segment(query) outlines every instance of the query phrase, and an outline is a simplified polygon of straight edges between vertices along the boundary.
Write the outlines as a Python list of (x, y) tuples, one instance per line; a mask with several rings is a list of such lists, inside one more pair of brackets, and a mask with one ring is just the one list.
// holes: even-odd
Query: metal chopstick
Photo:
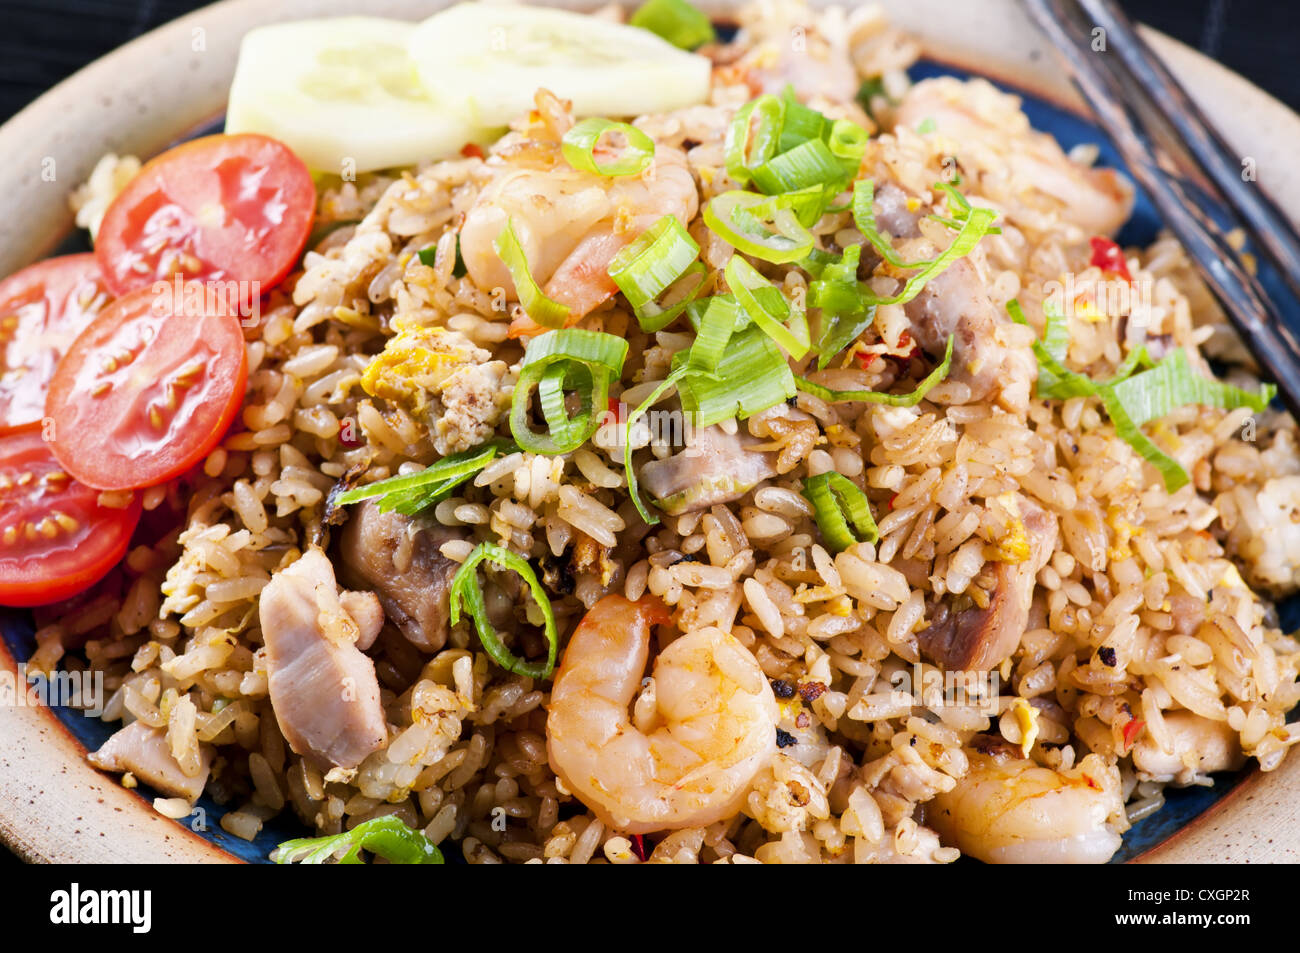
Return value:
[[(1141, 186), (1147, 191), (1168, 228), (1178, 237), (1261, 367), (1278, 383), (1283, 400), (1294, 415), (1300, 416), (1300, 342), (1273, 304), (1257, 278), (1245, 268), (1218, 225), (1199, 208), (1180, 176), (1169, 168), (1168, 131), (1158, 128), (1174, 105), (1150, 99), (1147, 88), (1128, 71), (1126, 59), (1092, 51), (1092, 30), (1096, 25), (1074, 0), (1021, 0), (1035, 22), (1055, 46), (1070, 75)], [(1294, 237), (1288, 224), (1275, 253), (1254, 222), (1269, 223), (1256, 201), (1244, 209), (1233, 201), (1240, 189), (1224, 186), (1212, 166), (1203, 169), (1205, 177), (1216, 184), (1261, 248), (1286, 260), (1286, 236)], [(1191, 158), (1201, 164), (1208, 133), (1200, 132), (1194, 145), (1174, 127)], [(1122, 31), (1107, 36), (1108, 44), (1118, 46)], [(1269, 204), (1268, 211), (1281, 217)]]

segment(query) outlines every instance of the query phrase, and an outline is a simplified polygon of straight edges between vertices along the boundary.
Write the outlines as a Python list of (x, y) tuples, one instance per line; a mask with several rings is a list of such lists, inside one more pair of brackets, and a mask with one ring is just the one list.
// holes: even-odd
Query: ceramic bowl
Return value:
[[(0, 127), (0, 275), (52, 253), (74, 230), (66, 198), (105, 151), (151, 156), (177, 140), (219, 124), (241, 37), (249, 28), (274, 21), (357, 12), (358, 0), (225, 0), (163, 26), (83, 69)], [(83, 755), (110, 734), (108, 726), (69, 710), (17, 704), (0, 706), (0, 838), (26, 860), (61, 862), (220, 862), (263, 860), (277, 841), (303, 833), (290, 818), (274, 822), (251, 844), (232, 837), (219, 828), (220, 808), (205, 800), (186, 822), (173, 822), (154, 811), (149, 799), (88, 766)], [(1066, 145), (1104, 141), (1059, 69), (1051, 51), (1012, 0), (900, 0), (884, 3), (893, 21), (923, 40), (926, 60), (916, 75), (948, 72), (983, 75), (1021, 93), (1034, 126), (1052, 132)], [(1199, 862), (1300, 861), (1300, 757), (1293, 756), (1268, 776), (1253, 770), (1220, 779), (1215, 788), (1173, 792), (1165, 809), (1127, 834), (1120, 860)], [(1291, 158), (1300, 148), (1300, 118), (1243, 79), (1165, 36), (1148, 31), (1148, 39), (1240, 155), (1254, 158), (1260, 183), (1293, 219), (1300, 219), (1300, 180), (1291, 174)], [(31, 621), (26, 613), (0, 609), (0, 672), (13, 672), (31, 650)], [(437, 0), (366, 0), (365, 13), (417, 20), (445, 5)], [(1149, 205), (1141, 201), (1123, 240), (1149, 242), (1159, 224)], [(728, 4), (703, 4), (722, 20)], [(585, 9), (598, 5), (574, 0), (560, 4)], [(1118, 163), (1114, 152), (1103, 149), (1103, 162)]]

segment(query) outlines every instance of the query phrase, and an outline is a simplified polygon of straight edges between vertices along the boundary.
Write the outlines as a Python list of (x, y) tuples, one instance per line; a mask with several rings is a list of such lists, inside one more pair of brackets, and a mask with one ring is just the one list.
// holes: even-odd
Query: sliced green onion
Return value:
[(410, 828), (395, 815), (389, 814), (364, 821), (349, 831), (329, 836), (293, 839), (280, 844), (271, 856), (277, 864), (296, 863), (318, 865), (336, 859), (338, 864), (361, 864), (360, 852), (364, 849), (394, 864), (443, 864), (443, 856), (435, 844), (420, 830)]
[[(1156, 373), (1155, 368), (1134, 377), (1130, 376), (1140, 362), (1149, 361), (1144, 348), (1127, 356), (1116, 375), (1108, 381), (1099, 382), (1065, 367), (1063, 363), (1068, 346), (1068, 324), (1065, 314), (1050, 301), (1044, 303), (1045, 327), (1043, 340), (1033, 342), (1033, 349), (1039, 364), (1039, 375), (1036, 390), (1037, 397), (1051, 399), (1067, 399), (1080, 396), (1100, 398), (1119, 436), (1160, 473), (1167, 492), (1172, 493), (1189, 482), (1189, 477), (1180, 464), (1161, 449), (1140, 429), (1140, 423), (1152, 418), (1141, 416), (1156, 405), (1144, 392), (1146, 384), (1131, 392), (1137, 405), (1140, 421), (1131, 415), (1123, 400), (1116, 392), (1130, 382)], [(1007, 302), (1007, 311), (1015, 322), (1024, 325), (1028, 323), (1017, 300)]]
[(812, 139), (776, 156), (752, 170), (753, 184), (770, 196), (806, 188), (810, 186), (833, 187), (843, 182), (845, 177), (841, 164), (823, 139)]
[(800, 225), (809, 228), (819, 220), (828, 209), (828, 203), (839, 188), (835, 185), (827, 186), (814, 184), (803, 188), (771, 196), (747, 209), (743, 214), (747, 223), (751, 218), (761, 221), (768, 221), (773, 219), (778, 211), (785, 210), (792, 212)]
[(632, 16), (629, 21), (630, 25), (648, 30), (682, 49), (693, 50), (703, 45), (714, 41), (716, 37), (714, 29), (707, 15), (685, 0), (648, 0)]
[(547, 297), (542, 291), (530, 272), (526, 256), (514, 230), (512, 220), (508, 219), (505, 226), (494, 242), (495, 251), (511, 275), (520, 304), (529, 317), (543, 327), (559, 328), (564, 326), (570, 313), (570, 308)]
[(658, 301), (649, 303), (635, 313), (642, 329), (649, 334), (664, 329), (680, 315), (699, 297), (708, 281), (708, 269), (702, 262), (696, 261), (690, 265), (679, 279), (665, 291)]
[(767, 94), (750, 101), (738, 110), (728, 128), (724, 145), (725, 165), (729, 176), (739, 184), (747, 184), (751, 179), (753, 170), (769, 160), (777, 153), (780, 142), (784, 116), (784, 103), (775, 96)]
[(854, 245), (846, 248), (840, 260), (828, 264), (823, 268), (821, 276), (811, 281), (808, 287), (808, 306), (839, 313), (849, 311), (862, 311), (864, 306), (857, 275), (860, 262), (861, 246)]
[(1167, 415), (1177, 407), (1194, 404), (1230, 410), (1245, 406), (1258, 413), (1266, 409), (1276, 393), (1276, 386), (1262, 383), (1255, 393), (1199, 375), (1191, 367), (1185, 351), (1180, 347), (1173, 350), (1151, 369), (1111, 385), (1114, 393), (1134, 423), (1139, 426), (1153, 419)]
[(856, 178), (869, 142), (869, 133), (859, 125), (847, 119), (837, 119), (831, 125), (827, 142), (830, 152), (838, 161), (844, 176), (851, 181)]
[[(573, 168), (606, 176), (626, 176), (639, 174), (651, 165), (655, 152), (654, 142), (647, 134), (629, 124), (596, 117), (591, 117), (579, 121), (563, 135), (561, 147), (564, 158)], [(595, 151), (601, 139), (610, 133), (621, 134), (626, 142), (619, 158), (606, 162), (597, 161)]]
[[(481, 644), (495, 662), (508, 671), (536, 679), (548, 679), (554, 671), (558, 648), (558, 634), (551, 604), (530, 564), (521, 556), (493, 543), (483, 542), (475, 548), (453, 576), (449, 591), (450, 622), (453, 626), (459, 623), (463, 608), (472, 619)], [(513, 655), (501, 640), (488, 618), (482, 590), (479, 584), (476, 566), (485, 560), (516, 573), (525, 581), (543, 616), (548, 649), (545, 663), (530, 662)]]
[[(795, 380), (785, 357), (762, 330), (756, 327), (749, 327), (732, 336), (713, 373), (685, 373), (677, 383), (683, 409), (692, 415), (696, 426), (706, 426), (737, 417), (743, 419), (793, 397), (796, 391)], [(688, 366), (688, 354), (680, 351), (674, 358), (672, 370)]]
[(338, 495), (334, 502), (340, 505), (349, 505), (377, 497), (380, 512), (394, 510), (410, 516), (448, 497), (455, 488), (482, 469), (497, 455), (512, 452), (517, 449), (512, 441), (497, 438), (480, 446), (445, 457), (416, 473), (401, 475), (352, 489)]
[(854, 183), (852, 206), (852, 213), (856, 227), (888, 263), (898, 268), (909, 269), (919, 268), (929, 263), (929, 259), (911, 262), (903, 260), (886, 237), (881, 233), (875, 221), (874, 210), (874, 182), (870, 179), (861, 179)]
[[(565, 329), (536, 336), (528, 344), (513, 395), (510, 419), (511, 431), (519, 447), (528, 452), (549, 455), (571, 452), (583, 444), (598, 428), (598, 414), (606, 409), (610, 384), (621, 374), (628, 347), (625, 339), (607, 333), (577, 329)], [(528, 415), (534, 389), (538, 390), (543, 412), (550, 432), (542, 435), (529, 429)], [(564, 387), (576, 387), (580, 402), (579, 414), (571, 418), (565, 408)]]
[(936, 368), (919, 383), (915, 390), (907, 394), (896, 395), (866, 390), (834, 390), (799, 377), (794, 378), (798, 389), (811, 394), (829, 403), (842, 402), (863, 402), (905, 407), (915, 406), (928, 394), (930, 390), (946, 377), (950, 369), (955, 337), (949, 335), (943, 360)]
[(632, 461), (632, 430), (635, 422), (659, 400), (669, 388), (683, 379), (692, 369), (687, 365), (683, 364), (673, 371), (630, 413), (624, 426), (623, 439), (623, 459), (629, 494), (642, 520), (649, 526), (657, 525), (660, 521), (657, 515), (648, 510), (640, 498), (638, 480)]
[(904, 304), (916, 297), (924, 288), (927, 283), (945, 270), (955, 261), (970, 253), (988, 231), (996, 217), (996, 211), (982, 207), (973, 209), (962, 225), (961, 230), (948, 248), (909, 278), (900, 292), (894, 296), (881, 298), (871, 295), (865, 296), (866, 303), (874, 305), (891, 304)]
[(787, 85), (781, 97), (785, 106), (778, 151), (786, 152), (810, 140), (826, 138), (829, 130), (828, 120), (822, 113), (798, 101), (792, 85)]
[(688, 363), (692, 370), (714, 373), (737, 325), (739, 306), (733, 297), (715, 296), (710, 298), (708, 306), (701, 315), (695, 340), (688, 353)]
[(780, 293), (775, 299), (770, 295), (760, 297), (760, 290), (775, 287), (741, 256), (735, 254), (725, 267), (724, 273), (728, 284), (738, 303), (753, 322), (795, 359), (801, 359), (811, 347), (806, 319), (801, 311), (792, 317), (790, 303)]
[(1141, 457), (1153, 465), (1161, 475), (1167, 493), (1173, 493), (1189, 482), (1189, 476), (1180, 464), (1152, 441), (1129, 416), (1122, 402), (1111, 388), (1105, 386), (1099, 390), (1099, 395), (1119, 437), (1131, 446)]
[[(670, 214), (660, 219), (614, 257), (607, 270), (632, 307), (642, 329), (649, 333), (660, 330), (671, 323), (703, 286), (706, 270), (697, 260), (700, 248), (675, 216)], [(674, 305), (665, 308), (655, 302), (661, 295), (688, 274), (700, 276), (691, 289)]]
[(859, 542), (874, 543), (878, 540), (878, 529), (873, 517), (868, 499), (863, 491), (840, 473), (832, 471), (809, 477), (805, 482), (802, 494), (814, 507), (814, 516), (825, 542), (835, 554)]
[(825, 265), (820, 277), (809, 283), (808, 305), (822, 310), (822, 325), (817, 346), (819, 370), (825, 369), (832, 359), (860, 335), (874, 321), (875, 307), (865, 307), (857, 277), (861, 246), (849, 246), (839, 261)]
[(865, 112), (874, 119), (876, 118), (872, 108), (872, 101), (878, 96), (882, 96), (890, 105), (896, 105), (896, 101), (886, 92), (882, 76), (874, 76), (866, 79), (861, 83), (856, 94), (855, 99)]
[(714, 197), (705, 208), (704, 221), (709, 228), (741, 252), (774, 264), (795, 262), (806, 256), (813, 249), (814, 237), (788, 207), (772, 207), (764, 196), (751, 192), (733, 190)]

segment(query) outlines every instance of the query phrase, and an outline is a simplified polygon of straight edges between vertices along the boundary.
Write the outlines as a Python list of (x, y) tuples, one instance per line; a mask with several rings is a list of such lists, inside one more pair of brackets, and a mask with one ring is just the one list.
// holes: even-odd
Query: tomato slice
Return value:
[(123, 557), (142, 512), (138, 499), (125, 509), (111, 509), (98, 505), (98, 492), (76, 481), (60, 466), (42, 437), (40, 424), (0, 431), (0, 605), (22, 607), (48, 604), (69, 598), (101, 580)]
[(179, 274), (188, 279), (248, 282), (240, 298), (247, 303), (273, 288), (297, 262), (311, 229), (316, 203), (315, 187), (306, 165), (284, 144), (259, 134), (213, 135), (179, 145), (147, 163), (110, 205), (101, 223), (96, 242), (96, 254), (109, 287), (119, 296)]
[(247, 357), (240, 321), (220, 299), (204, 299), (203, 285), (191, 281), (184, 287), (194, 295), (175, 296), (170, 283), (165, 294), (144, 288), (112, 302), (75, 341), (53, 374), (45, 410), (53, 425), (52, 448), (55, 457), (77, 479), (91, 487), (108, 490), (133, 489), (155, 485), (184, 472), (207, 455), (221, 439), (242, 404), (247, 378)]
[(75, 338), (110, 299), (94, 254), (85, 253), (49, 259), (32, 265), (0, 282), (0, 427), (17, 426), (37, 421), (43, 416), (47, 387), (59, 359)]

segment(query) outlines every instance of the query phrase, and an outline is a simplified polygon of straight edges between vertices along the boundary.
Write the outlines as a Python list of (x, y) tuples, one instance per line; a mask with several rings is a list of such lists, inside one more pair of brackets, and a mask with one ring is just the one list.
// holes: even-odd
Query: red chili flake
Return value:
[(461, 149), (461, 156), (468, 158), (475, 158), (482, 159), (486, 157), (482, 147), (475, 143), (468, 143)]
[(891, 512), (894, 508), (895, 503), (898, 497), (898, 494), (893, 495), (888, 502), (888, 507)]
[(1133, 280), (1130, 273), (1122, 250), (1118, 244), (1107, 238), (1097, 236), (1090, 239), (1092, 250), (1090, 264), (1099, 268), (1104, 272), (1119, 276), (1131, 284)]
[(643, 835), (639, 834), (633, 834), (630, 839), (633, 850), (640, 861), (644, 862), (647, 856), (643, 839)]
[(862, 369), (867, 369), (873, 362), (876, 359), (877, 355), (873, 353), (860, 351), (855, 353), (854, 357)]
[(804, 702), (810, 704), (827, 691), (827, 686), (819, 682), (813, 681), (799, 684), (798, 691)]
[(1125, 725), (1123, 732), (1124, 753), (1126, 754), (1131, 750), (1140, 734), (1145, 726), (1145, 721), (1134, 718)]

